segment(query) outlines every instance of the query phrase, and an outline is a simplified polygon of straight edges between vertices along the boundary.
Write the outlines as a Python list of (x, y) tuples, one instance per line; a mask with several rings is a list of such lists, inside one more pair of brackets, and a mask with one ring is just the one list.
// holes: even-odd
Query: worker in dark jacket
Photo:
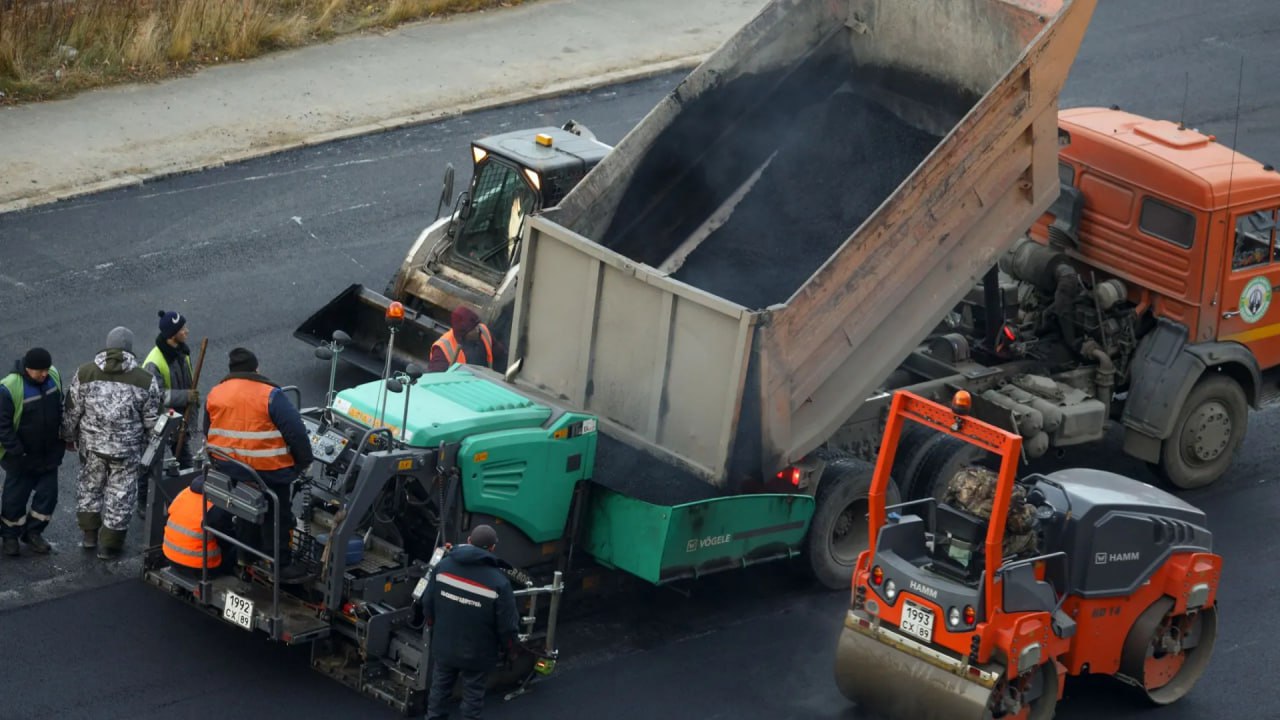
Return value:
[[(299, 411), (276, 384), (260, 373), (257, 357), (247, 348), (235, 348), (229, 354), (229, 375), (209, 391), (206, 404), (206, 446), (216, 469), (240, 481), (253, 483), (253, 477), (240, 466), (224, 461), (211, 452), (217, 451), (253, 469), (266, 485), (280, 499), (280, 522), (275, 539), (280, 550), (281, 578), (294, 582), (306, 574), (303, 568), (290, 562), (289, 532), (295, 523), (291, 508), (292, 482), (310, 468), (313, 458), (309, 437)], [(256, 542), (264, 552), (271, 553), (270, 545)], [(252, 531), (243, 539), (253, 543)], [(274, 519), (273, 511), (269, 509), (268, 518)]]
[(469, 720), (480, 718), (488, 674), (513, 647), (518, 630), (518, 615), (513, 591), (500, 561), (493, 553), (497, 543), (496, 532), (489, 525), (478, 525), (471, 531), (467, 544), (456, 547), (443, 558), (433, 570), (422, 598), (424, 620), (431, 631), (430, 651), (434, 666), (426, 720), (439, 720), (447, 717), (446, 703), (458, 678), (462, 680), (462, 716)]
[(442, 335), (433, 345), (430, 351), (428, 363), (428, 372), (444, 372), (455, 364), (470, 364), (493, 368), (495, 355), (505, 355), (505, 350), (495, 340), (487, 326), (481, 322), (479, 316), (468, 307), (459, 305), (451, 312), (451, 330)]
[[(186, 342), (189, 336), (186, 317), (175, 311), (159, 311), (159, 333), (152, 348), (143, 363), (143, 368), (156, 378), (161, 390), (163, 407), (182, 415), (189, 407), (196, 408), (199, 403), (199, 393), (194, 387), (194, 377), (189, 348)], [(172, 433), (169, 440), (169, 446), (178, 462), (179, 467), (184, 469), (192, 467), (192, 453), (188, 428), (184, 428), (179, 432)], [(145, 507), (148, 494), (148, 474), (144, 473), (139, 477), (138, 490), (139, 512)], [(186, 436), (179, 447), (179, 436)]]
[[(194, 407), (199, 405), (199, 393), (194, 387), (194, 374), (187, 340), (190, 332), (186, 317), (175, 311), (160, 311), (159, 330), (154, 345), (145, 359), (143, 367), (156, 378), (161, 387), (164, 407), (181, 414), (190, 406)], [(189, 443), (184, 443), (182, 457), (178, 458), (180, 467), (189, 468), (192, 464), (192, 456)], [(176, 445), (177, 433), (171, 437), (171, 444)]]
[(37, 347), (29, 350), (15, 365), (13, 372), (0, 379), (0, 466), (6, 471), (0, 505), (0, 530), (4, 555), (16, 556), (20, 554), (19, 540), (29, 545), (34, 552), (48, 554), (52, 548), (42, 537), (56, 507), (58, 492), (58, 470), (65, 452), (65, 444), (60, 438), (63, 399), (61, 378), (48, 351)]

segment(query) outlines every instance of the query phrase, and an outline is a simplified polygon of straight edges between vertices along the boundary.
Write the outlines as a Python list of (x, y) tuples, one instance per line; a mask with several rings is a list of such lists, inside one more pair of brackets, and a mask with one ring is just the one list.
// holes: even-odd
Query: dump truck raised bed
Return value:
[[(336, 392), (332, 380), (345, 334), (319, 338), (318, 353), (333, 364), (325, 406), (303, 410), (317, 463), (298, 487), (294, 555), (312, 567), (313, 579), (282, 588), (275, 558), (263, 552), (233, 575), (213, 579), (169, 567), (161, 551), (165, 493), (203, 474), (206, 499), (246, 522), (271, 527), (265, 492), (216, 470), (197, 469), (159, 480), (148, 520), (145, 579), (208, 612), (279, 641), (312, 645), (314, 667), (406, 712), (421, 711), (430, 664), (428, 636), (413, 623), (412, 603), (439, 552), (481, 523), (493, 524), (524, 603), (524, 652), (501, 670), (526, 681), (555, 660), (555, 604), (584, 571), (660, 585), (797, 555), (828, 588), (846, 588), (866, 539), (864, 516), (873, 468), (863, 460), (818, 452), (888, 372), (1058, 195), (1056, 100), (1093, 8), (1087, 0), (776, 0), (697, 68), (567, 195), (556, 211), (526, 219), (510, 340), (516, 351), (505, 373), (467, 366), (425, 375), (416, 369)], [(733, 267), (740, 243), (725, 233), (764, 221), (738, 214), (763, 203), (796, 213), (753, 245), (758, 261)], [(775, 283), (758, 287), (770, 307), (751, 309), (734, 281), (703, 291), (721, 265), (762, 278), (760, 264), (779, 273)], [(799, 265), (772, 267), (773, 241), (802, 246)], [(386, 320), (399, 334), (407, 321), (391, 302)], [(547, 595), (552, 603), (544, 625), (536, 606)], [(651, 257), (663, 270), (630, 259), (624, 252)]]

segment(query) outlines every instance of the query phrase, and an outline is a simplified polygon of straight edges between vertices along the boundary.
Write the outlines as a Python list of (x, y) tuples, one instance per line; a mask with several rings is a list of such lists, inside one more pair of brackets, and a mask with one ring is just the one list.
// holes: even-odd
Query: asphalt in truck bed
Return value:
[(712, 233), (692, 252), (672, 277), (749, 308), (761, 308), (786, 301), (854, 232), (934, 148), (940, 139), (915, 129), (861, 96), (845, 90), (796, 114), (785, 140), (762, 174), (723, 226)]

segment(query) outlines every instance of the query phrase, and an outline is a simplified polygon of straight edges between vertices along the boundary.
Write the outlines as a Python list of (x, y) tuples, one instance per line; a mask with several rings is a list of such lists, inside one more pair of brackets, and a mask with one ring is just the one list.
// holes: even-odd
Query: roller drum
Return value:
[(853, 629), (844, 627), (839, 641), (835, 671), (837, 684), (842, 694), (864, 711), (889, 720), (986, 720), (992, 690), (899, 650)]

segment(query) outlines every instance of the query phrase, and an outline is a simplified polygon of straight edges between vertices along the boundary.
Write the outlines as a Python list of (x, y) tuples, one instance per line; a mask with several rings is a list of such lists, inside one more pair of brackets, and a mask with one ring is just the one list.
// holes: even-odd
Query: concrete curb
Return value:
[[(231, 153), (215, 158), (194, 159), (189, 164), (171, 165), (157, 170), (123, 174), (103, 180), (55, 190), (0, 203), (0, 215), (112, 190), (139, 186), (162, 179), (201, 171), (284, 152), (433, 122), (465, 114), (554, 98), (607, 86), (637, 81), (666, 73), (695, 67), (711, 54), (706, 53), (649, 63), (640, 66), (557, 82), (536, 90), (510, 93), (451, 107), (387, 119), (352, 127), (316, 133), (302, 138)], [(4, 607), (4, 593), (0, 593), (0, 610)]]

